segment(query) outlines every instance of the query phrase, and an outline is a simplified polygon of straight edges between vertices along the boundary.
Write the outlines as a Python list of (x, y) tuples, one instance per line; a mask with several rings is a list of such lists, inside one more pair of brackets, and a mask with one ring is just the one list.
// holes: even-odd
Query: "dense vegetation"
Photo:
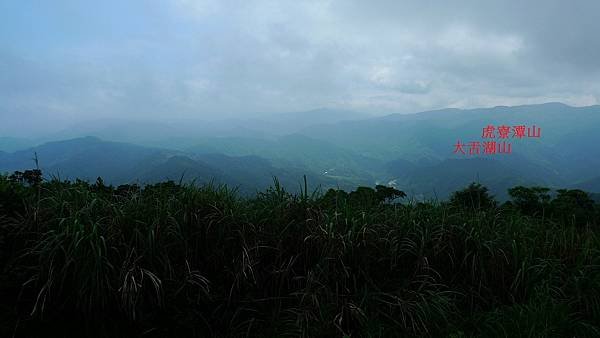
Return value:
[(301, 194), (289, 194), (278, 184), (252, 198), (242, 198), (227, 186), (192, 186), (168, 182), (142, 187), (133, 185), (114, 187), (98, 182), (40, 181), (38, 171), (0, 177), (0, 337), (69, 336), (316, 336), (331, 337), (444, 336), (449, 337), (600, 336), (600, 210), (583, 191), (517, 187), (510, 190), (512, 201), (499, 205), (482, 186), (474, 184), (454, 194), (448, 202), (405, 202), (403, 192), (380, 186), (347, 193), (333, 190), (311, 193), (305, 186)]

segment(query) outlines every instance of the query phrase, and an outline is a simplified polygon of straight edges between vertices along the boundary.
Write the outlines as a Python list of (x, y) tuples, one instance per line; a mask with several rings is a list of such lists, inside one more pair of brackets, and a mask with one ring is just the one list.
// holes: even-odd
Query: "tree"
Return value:
[(595, 213), (594, 206), (594, 202), (587, 192), (577, 189), (559, 189), (557, 191), (558, 195), (551, 201), (552, 214), (566, 223), (571, 223), (580, 226), (588, 224), (593, 222)]
[(510, 195), (514, 205), (523, 213), (529, 215), (534, 215), (538, 213), (543, 213), (548, 206), (551, 198), (549, 194), (550, 189), (548, 188), (535, 186), (533, 187), (516, 186), (508, 190), (509, 195)]
[(488, 188), (478, 183), (473, 182), (466, 188), (462, 190), (453, 193), (450, 199), (450, 203), (455, 206), (463, 208), (482, 209), (487, 209), (491, 208), (496, 207), (497, 203), (492, 196), (488, 193)]
[(345, 191), (337, 189), (329, 189), (321, 198), (321, 203), (327, 207), (338, 207), (344, 204), (349, 203), (354, 206), (371, 207), (386, 203), (390, 203), (396, 199), (406, 197), (405, 193), (392, 187), (388, 187), (383, 185), (378, 185), (374, 188), (361, 186), (354, 191), (347, 193)]
[(348, 193), (342, 190), (330, 188), (320, 199), (321, 204), (327, 208), (338, 208), (343, 205), (347, 203), (348, 197)]
[(354, 191), (350, 192), (349, 196), (349, 200), (352, 205), (367, 207), (370, 207), (379, 204), (376, 196), (376, 192), (373, 188), (361, 186)]
[(21, 184), (26, 184), (30, 186), (36, 186), (41, 183), (43, 179), (41, 170), (37, 169), (30, 170), (25, 170), (24, 172), (16, 171), (9, 177), (10, 180)]
[(379, 202), (388, 203), (398, 198), (402, 198), (406, 197), (406, 193), (402, 191), (395, 189), (395, 188), (382, 185), (376, 185), (376, 198)]

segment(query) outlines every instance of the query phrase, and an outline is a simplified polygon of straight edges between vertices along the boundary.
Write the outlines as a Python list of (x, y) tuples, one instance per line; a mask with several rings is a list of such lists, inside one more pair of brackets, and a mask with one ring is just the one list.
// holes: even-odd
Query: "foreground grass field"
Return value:
[(145, 187), (127, 186), (116, 188), (82, 182), (39, 181), (0, 175), (0, 337), (102, 337), (229, 336), (386, 337), (409, 336), (455, 337), (591, 337), (600, 335), (600, 247), (598, 207), (580, 191), (563, 191), (551, 196), (544, 190), (516, 188), (513, 202), (497, 206), (482, 187), (475, 185), (455, 194), (449, 203), (394, 203), (400, 195), (365, 188), (349, 195), (341, 192), (287, 194), (275, 181), (274, 187), (251, 198), (242, 198), (225, 186), (183, 186), (170, 182)]

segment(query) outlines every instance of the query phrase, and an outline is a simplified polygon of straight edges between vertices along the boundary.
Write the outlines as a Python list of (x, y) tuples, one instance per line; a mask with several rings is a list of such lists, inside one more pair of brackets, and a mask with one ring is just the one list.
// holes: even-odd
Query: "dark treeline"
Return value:
[(456, 337), (531, 337), (600, 336), (600, 206), (581, 190), (552, 190), (541, 187), (516, 187), (509, 190), (511, 200), (500, 205), (482, 185), (474, 184), (453, 194), (449, 201), (410, 202), (402, 191), (383, 186), (363, 187), (349, 193), (337, 190), (309, 192), (306, 183), (300, 194), (290, 194), (275, 181), (273, 187), (248, 199), (226, 186), (194, 186), (167, 182), (141, 187), (135, 185), (107, 186), (99, 178), (96, 183), (41, 180), (41, 172), (33, 170), (0, 177), (0, 337), (71, 337), (260, 336), (385, 337), (408, 336)]

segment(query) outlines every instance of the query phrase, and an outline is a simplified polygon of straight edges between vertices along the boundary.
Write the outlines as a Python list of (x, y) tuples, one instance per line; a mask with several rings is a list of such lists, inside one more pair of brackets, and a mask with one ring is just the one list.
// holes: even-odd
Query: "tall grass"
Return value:
[(529, 337), (600, 336), (600, 242), (595, 224), (583, 227), (553, 219), (525, 216), (511, 208), (469, 209), (442, 203), (377, 204), (325, 203), (318, 193), (309, 194), (307, 184), (299, 195), (291, 194), (278, 184), (252, 198), (242, 198), (226, 186), (181, 185), (170, 182), (139, 188), (134, 186), (118, 188), (54, 180), (37, 187), (27, 187), (4, 178), (0, 179), (1, 308), (0, 335), (25, 337), (42, 336), (136, 336), (153, 337), (176, 336), (280, 336), (325, 337), (466, 336)]

